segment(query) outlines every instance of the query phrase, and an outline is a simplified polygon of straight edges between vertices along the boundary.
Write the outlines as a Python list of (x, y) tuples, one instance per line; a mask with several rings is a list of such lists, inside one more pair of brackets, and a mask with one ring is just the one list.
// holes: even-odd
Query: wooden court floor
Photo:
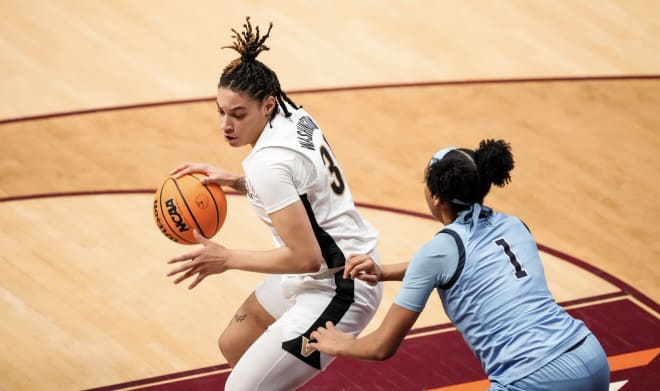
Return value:
[[(512, 143), (516, 164), (509, 187), (494, 190), (485, 203), (524, 219), (542, 247), (548, 281), (557, 301), (590, 318), (599, 304), (618, 311), (629, 307), (609, 304), (624, 297), (643, 316), (645, 341), (626, 350), (611, 344), (612, 356), (645, 351), (657, 362), (660, 289), (658, 229), (660, 182), (660, 27), (652, 16), (660, 11), (655, 2), (539, 2), (511, 2), (494, 6), (489, 2), (412, 2), (406, 7), (394, 2), (339, 3), (339, 10), (312, 1), (276, 6), (254, 2), (200, 2), (198, 7), (171, 2), (60, 2), (31, 1), (18, 3), (6, 2), (1, 32), (0, 156), (0, 344), (8, 354), (0, 355), (0, 390), (87, 389), (224, 365), (214, 342), (237, 306), (263, 276), (234, 271), (209, 279), (191, 292), (165, 278), (167, 258), (190, 249), (167, 241), (157, 229), (151, 215), (151, 194), (172, 167), (184, 161), (205, 161), (236, 171), (248, 149), (232, 149), (223, 143), (212, 98), (218, 73), (231, 54), (218, 51), (247, 13), (260, 23), (273, 19), (275, 25), (265, 61), (275, 69), (292, 98), (311, 112), (326, 134), (341, 163), (361, 212), (380, 230), (379, 250), (386, 263), (406, 259), (441, 227), (428, 216), (422, 196), (422, 169), (434, 151), (448, 145), (474, 147), (483, 138), (504, 138)], [(227, 223), (215, 239), (232, 248), (270, 248), (271, 239), (244, 199), (230, 194)], [(416, 325), (417, 334), (439, 339), (447, 321), (435, 297)], [(381, 309), (367, 330), (376, 325), (395, 296), (398, 284), (388, 284)], [(428, 388), (459, 384), (432, 380), (422, 386)], [(619, 384), (622, 390), (640, 389), (632, 382)], [(626, 332), (614, 327), (613, 340)], [(617, 382), (633, 376), (620, 371)]]

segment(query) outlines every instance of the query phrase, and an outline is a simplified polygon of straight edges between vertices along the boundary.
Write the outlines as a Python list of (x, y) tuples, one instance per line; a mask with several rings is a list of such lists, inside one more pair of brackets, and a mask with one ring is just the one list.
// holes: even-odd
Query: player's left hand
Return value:
[(180, 274), (173, 282), (177, 284), (195, 275), (197, 275), (193, 282), (189, 285), (188, 289), (192, 289), (196, 286), (209, 275), (222, 273), (228, 269), (226, 262), (228, 254), (228, 250), (224, 247), (204, 237), (195, 229), (193, 233), (198, 242), (203, 246), (201, 249), (172, 258), (166, 263), (171, 264), (181, 262), (185, 262), (180, 266), (170, 271), (167, 275), (168, 277)]
[(370, 285), (375, 285), (382, 280), (382, 271), (378, 264), (368, 255), (364, 254), (354, 254), (349, 256), (345, 263), (345, 267), (343, 277), (346, 278), (359, 279), (366, 282)]
[(354, 335), (347, 334), (336, 329), (334, 325), (331, 321), (326, 321), (326, 327), (318, 327), (317, 330), (311, 333), (309, 346), (323, 353), (335, 356), (340, 355), (340, 353), (352, 344), (355, 339)]

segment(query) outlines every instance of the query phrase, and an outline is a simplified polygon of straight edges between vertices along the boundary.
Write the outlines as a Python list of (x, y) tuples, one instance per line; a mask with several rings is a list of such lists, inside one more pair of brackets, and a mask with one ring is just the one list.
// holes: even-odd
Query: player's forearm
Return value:
[(230, 269), (235, 269), (253, 272), (272, 274), (284, 274), (313, 273), (318, 271), (323, 261), (322, 255), (312, 251), (308, 252), (296, 252), (285, 246), (269, 250), (260, 251), (246, 250), (231, 250), (227, 264)]
[(342, 343), (342, 346), (338, 347), (338, 355), (346, 356), (360, 359), (382, 361), (387, 359), (395, 354), (401, 343), (418, 318), (419, 313), (414, 311), (408, 310), (393, 303), (385, 317), (385, 318), (377, 329), (371, 333), (348, 343)]
[(337, 356), (341, 356), (364, 360), (379, 361), (383, 361), (391, 357), (396, 351), (399, 345), (390, 345), (375, 332), (362, 338), (356, 339), (350, 342), (337, 347)]
[(382, 276), (381, 281), (401, 281), (403, 278), (407, 269), (408, 263), (388, 264), (380, 265)]

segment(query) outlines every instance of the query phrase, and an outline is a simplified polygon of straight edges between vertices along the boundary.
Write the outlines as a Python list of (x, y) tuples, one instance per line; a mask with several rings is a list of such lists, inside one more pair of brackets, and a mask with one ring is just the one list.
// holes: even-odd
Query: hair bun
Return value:
[(243, 31), (240, 33), (233, 29), (232, 29), (234, 41), (232, 45), (221, 47), (233, 49), (241, 55), (241, 61), (247, 63), (256, 61), (256, 58), (261, 52), (270, 49), (264, 43), (268, 37), (273, 26), (272, 21), (265, 35), (261, 36), (260, 35), (259, 25), (253, 29), (250, 21), (250, 17), (248, 16), (244, 25), (243, 23)]
[(483, 179), (497, 186), (503, 186), (509, 183), (511, 179), (510, 172), (514, 166), (513, 156), (511, 152), (511, 148), (509, 143), (503, 140), (486, 139), (481, 141), (478, 148), (475, 152), (475, 160), (479, 168), (479, 172)]

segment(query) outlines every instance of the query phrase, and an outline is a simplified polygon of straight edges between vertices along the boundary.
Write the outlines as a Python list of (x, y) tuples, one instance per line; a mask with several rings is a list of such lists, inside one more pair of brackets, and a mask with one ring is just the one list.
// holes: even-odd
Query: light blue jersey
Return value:
[(494, 212), (489, 208), (475, 204), (421, 248), (409, 263), (396, 304), (412, 311), (421, 312), (432, 290), (437, 288), (447, 314), (481, 363), (490, 380), (505, 385), (529, 375), (584, 339), (590, 332), (582, 322), (573, 318), (555, 302), (548, 288), (536, 243), (526, 226), (518, 218)]

